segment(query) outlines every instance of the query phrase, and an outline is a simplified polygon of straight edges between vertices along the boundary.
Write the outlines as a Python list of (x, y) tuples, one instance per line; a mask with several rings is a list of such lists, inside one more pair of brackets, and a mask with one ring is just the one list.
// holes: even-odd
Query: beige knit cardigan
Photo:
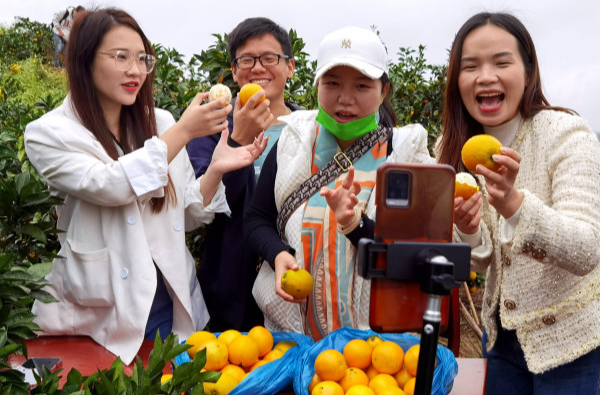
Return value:
[[(472, 250), (472, 269), (480, 272), (488, 269), (481, 319), (489, 337), (487, 349), (491, 350), (497, 338), (496, 316), (499, 310), (502, 326), (510, 330), (515, 330), (531, 373), (540, 373), (572, 361), (600, 346), (600, 210), (600, 143), (583, 118), (558, 111), (545, 110), (523, 121), (511, 146), (523, 157), (515, 186), (524, 196), (518, 223), (506, 237), (502, 235), (507, 223), (487, 202), (485, 188), (482, 212), (482, 245)], [(454, 240), (461, 241), (456, 231)], [(484, 184), (483, 178), (478, 175), (480, 183)]]

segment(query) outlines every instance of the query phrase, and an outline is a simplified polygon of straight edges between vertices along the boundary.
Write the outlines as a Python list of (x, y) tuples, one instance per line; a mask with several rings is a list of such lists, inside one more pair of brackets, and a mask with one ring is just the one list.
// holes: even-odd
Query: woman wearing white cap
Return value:
[[(357, 242), (362, 237), (374, 237), (375, 185), (377, 168), (384, 162), (432, 162), (427, 147), (427, 131), (418, 124), (396, 129), (396, 117), (388, 97), (391, 86), (388, 76), (388, 62), (386, 49), (376, 34), (363, 28), (346, 27), (326, 35), (320, 44), (315, 79), (318, 91), (319, 110), (297, 111), (279, 119), (287, 124), (277, 144), (270, 152), (266, 160), (245, 221), (245, 236), (252, 247), (268, 264), (261, 267), (253, 292), (265, 316), (265, 325), (273, 330), (304, 332), (317, 340), (340, 327), (368, 328), (370, 283), (356, 274)], [(308, 301), (295, 299), (281, 289), (281, 276), (287, 270), (302, 267), (313, 274), (315, 287)], [(338, 162), (343, 171), (326, 184), (319, 185), (319, 175), (334, 171)]]

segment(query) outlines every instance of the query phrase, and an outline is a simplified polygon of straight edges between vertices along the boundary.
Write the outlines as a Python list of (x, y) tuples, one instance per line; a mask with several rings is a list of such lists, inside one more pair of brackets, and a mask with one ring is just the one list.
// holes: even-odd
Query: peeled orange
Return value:
[(455, 185), (455, 197), (461, 197), (465, 200), (469, 199), (473, 195), (479, 191), (479, 187), (474, 177), (469, 173), (465, 172), (461, 172), (456, 174)]
[(212, 86), (209, 92), (209, 101), (212, 101), (211, 102), (220, 98), (225, 98), (226, 100), (225, 105), (231, 101), (232, 97), (231, 91), (230, 90), (226, 85), (219, 83)]

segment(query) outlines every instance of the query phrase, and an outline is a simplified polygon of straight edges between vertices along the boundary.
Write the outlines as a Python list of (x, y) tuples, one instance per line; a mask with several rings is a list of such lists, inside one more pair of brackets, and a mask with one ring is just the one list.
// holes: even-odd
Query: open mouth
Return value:
[(503, 101), (506, 95), (502, 93), (490, 93), (488, 94), (483, 94), (477, 95), (476, 99), (479, 105), (483, 109), (493, 109), (499, 106)]
[(258, 84), (264, 87), (264, 85), (268, 84), (271, 81), (268, 79), (254, 79), (256, 80), (251, 80), (250, 82)]
[(349, 122), (355, 119), (356, 119), (356, 115), (348, 112), (340, 111), (341, 112), (336, 112), (335, 114), (338, 122), (343, 123)]

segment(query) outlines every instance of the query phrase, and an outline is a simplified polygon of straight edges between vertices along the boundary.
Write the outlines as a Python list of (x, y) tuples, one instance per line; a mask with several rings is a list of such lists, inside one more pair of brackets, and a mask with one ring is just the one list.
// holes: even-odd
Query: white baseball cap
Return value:
[(332, 32), (326, 35), (321, 41), (318, 53), (315, 77), (315, 84), (324, 73), (337, 66), (348, 66), (356, 69), (370, 78), (377, 79), (389, 70), (388, 63), (387, 52), (385, 47), (377, 34), (369, 30), (352, 26), (348, 26)]

